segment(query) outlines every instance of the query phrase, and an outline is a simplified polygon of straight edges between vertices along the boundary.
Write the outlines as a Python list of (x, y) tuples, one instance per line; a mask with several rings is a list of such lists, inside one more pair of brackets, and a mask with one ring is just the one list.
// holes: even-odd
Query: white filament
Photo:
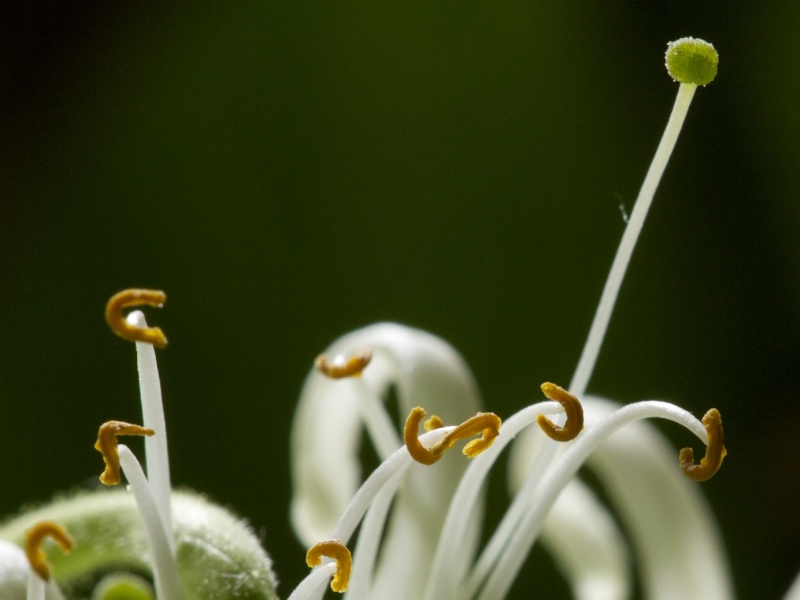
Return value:
[(352, 383), (356, 389), (356, 394), (360, 399), (359, 405), (361, 414), (366, 430), (379, 457), (382, 461), (389, 457), (402, 443), (396, 431), (395, 426), (387, 411), (383, 401), (371, 387), (366, 384), (363, 378), (349, 378), (347, 381)]
[(32, 569), (30, 569), (28, 577), (27, 596), (27, 600), (45, 600), (45, 590), (46, 582)]
[(152, 556), (152, 561), (157, 597), (161, 600), (182, 600), (183, 596), (173, 546), (171, 531), (167, 530), (160, 513), (154, 493), (137, 459), (126, 445), (120, 444), (118, 448), (120, 464), (136, 501), (137, 508), (141, 517)]
[(563, 407), (556, 402), (546, 401), (525, 408), (503, 421), (499, 434), (491, 446), (473, 460), (462, 478), (454, 495), (444, 524), (431, 571), (431, 576), (423, 598), (433, 600), (447, 597), (447, 590), (453, 589), (455, 583), (461, 575), (459, 565), (461, 554), (460, 549), (464, 534), (468, 527), (475, 505), (479, 501), (481, 488), (490, 470), (507, 444), (513, 440), (520, 431), (535, 421), (539, 414), (549, 415), (563, 413)]
[(353, 556), (353, 566), (348, 589), (345, 596), (345, 600), (369, 600), (371, 596), (373, 580), (373, 574), (383, 531), (391, 505), (402, 478), (396, 477), (386, 484), (375, 498), (369, 508), (362, 523), (358, 538), (358, 545)]
[[(410, 465), (414, 462), (405, 444), (398, 449), (375, 470), (365, 481), (353, 497), (330, 535), (331, 539), (338, 539), (347, 544), (350, 538), (363, 517), (367, 509), (379, 492), (395, 477), (400, 477)], [(437, 429), (419, 436), (420, 441), (424, 447), (430, 447), (456, 427), (450, 426)]]
[[(410, 465), (414, 462), (405, 444), (393, 453), (367, 478), (352, 498), (328, 538), (340, 540), (346, 545), (369, 507), (385, 488), (391, 490), (388, 500), (393, 497), (399, 484), (399, 479)], [(292, 593), (288, 600), (314, 600), (321, 589), (316, 582), (325, 578), (318, 572), (324, 569), (330, 578), (336, 570), (335, 565), (331, 571), (330, 562), (314, 568), (311, 572)], [(430, 447), (455, 428), (454, 426), (439, 428), (418, 437), (424, 447)], [(382, 523), (370, 523), (370, 529), (382, 529)], [(378, 513), (385, 519), (387, 512), (379, 509)], [(388, 502), (385, 496), (382, 502)]]
[(335, 561), (328, 561), (313, 569), (309, 575), (297, 586), (287, 600), (316, 600), (322, 598), (329, 581), (335, 574), (337, 570), (337, 565)]
[(483, 591), (478, 598), (482, 600), (505, 597), (537, 536), (544, 520), (560, 492), (590, 455), (606, 439), (625, 425), (645, 418), (662, 418), (678, 423), (696, 435), (706, 445), (707, 435), (704, 425), (688, 412), (672, 404), (656, 401), (644, 401), (628, 405), (616, 411), (577, 437), (563, 453), (553, 468), (549, 470), (539, 484), (524, 517), (503, 544), (503, 550), (487, 580), (478, 584), (483, 584)]
[[(161, 386), (153, 344), (137, 341), (136, 345), (143, 420), (143, 427), (155, 430), (155, 435), (147, 437), (145, 441), (147, 475), (162, 520), (168, 532), (172, 532), (171, 501), (171, 486), (166, 427), (162, 399)], [(127, 318), (128, 323), (139, 328), (148, 328), (142, 311), (132, 311)], [(175, 553), (173, 535), (168, 536), (169, 545), (173, 554)]]
[(579, 397), (583, 396), (594, 369), (615, 304), (631, 257), (657, 188), (675, 145), (697, 86), (692, 84), (681, 84), (668, 122), (635, 203), (616, 254), (577, 367), (569, 387), (570, 392)]

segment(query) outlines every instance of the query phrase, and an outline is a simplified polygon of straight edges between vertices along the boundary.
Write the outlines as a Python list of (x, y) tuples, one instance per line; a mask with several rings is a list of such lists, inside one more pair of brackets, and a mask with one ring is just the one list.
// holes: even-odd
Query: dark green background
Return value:
[[(107, 297), (125, 287), (162, 288), (170, 297), (164, 309), (147, 315), (169, 335), (170, 347), (159, 353), (175, 482), (203, 491), (249, 518), (274, 556), (284, 597), (308, 570), (288, 523), (288, 434), (298, 390), (314, 356), (339, 334), (378, 320), (396, 320), (433, 331), (453, 343), (473, 366), (489, 408), (504, 416), (538, 398), (541, 381), (569, 382), (623, 226), (619, 203), (631, 207), (678, 90), (662, 68), (666, 42), (689, 34), (713, 41), (721, 55), (718, 80), (699, 90), (631, 266), (590, 390), (625, 402), (649, 397), (673, 400), (699, 415), (713, 404), (724, 414), (729, 456), (720, 475), (704, 485), (724, 530), (741, 597), (781, 595), (800, 565), (798, 360), (800, 336), (800, 116), (798, 5), (790, 2), (425, 2), (246, 2), (174, 6), (12, 1), (0, 9), (2, 87), (0, 159), (0, 515), (96, 477), (102, 465), (92, 446), (97, 426), (106, 419), (139, 420), (134, 350), (108, 331), (101, 315)], [(541, 584), (548, 558), (536, 553), (513, 595), (525, 599)], [(502, 509), (504, 478), (497, 476), (493, 519)], [(686, 433), (665, 427), (678, 445), (690, 441)]]

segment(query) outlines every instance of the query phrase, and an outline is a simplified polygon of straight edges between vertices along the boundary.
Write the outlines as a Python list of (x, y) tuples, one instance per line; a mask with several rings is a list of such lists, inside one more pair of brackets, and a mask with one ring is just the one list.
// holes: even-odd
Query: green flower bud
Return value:
[(677, 82), (698, 85), (705, 85), (711, 82), (716, 77), (718, 64), (718, 55), (712, 44), (698, 38), (686, 37), (669, 43), (666, 54), (666, 67), (671, 77)]
[[(0, 538), (22, 546), (25, 539), (25, 531), (43, 519), (58, 522), (70, 532), (76, 544), (69, 556), (54, 551), (47, 556), (55, 578), (68, 597), (93, 595), (103, 600), (146, 600), (152, 592), (147, 587), (122, 578), (134, 573), (151, 576), (152, 568), (147, 539), (132, 494), (124, 491), (101, 491), (60, 498), (47, 505), (25, 513), (0, 526)], [(183, 492), (173, 492), (172, 499), (177, 562), (185, 600), (276, 600), (275, 581), (270, 560), (249, 527), (224, 509), (195, 494)], [(100, 583), (109, 587), (100, 590), (97, 579), (110, 573), (117, 579), (104, 580)], [(0, 593), (4, 584), (0, 580)]]

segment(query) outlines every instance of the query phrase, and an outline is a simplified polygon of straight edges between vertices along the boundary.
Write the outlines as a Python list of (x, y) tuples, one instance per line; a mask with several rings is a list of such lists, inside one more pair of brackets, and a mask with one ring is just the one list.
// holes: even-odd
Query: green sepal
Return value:
[(669, 43), (666, 54), (666, 67), (671, 77), (677, 82), (698, 85), (705, 85), (711, 82), (716, 77), (718, 65), (718, 54), (712, 44), (698, 38), (686, 37)]
[[(173, 492), (172, 505), (178, 567), (186, 600), (276, 600), (275, 581), (271, 561), (248, 525), (224, 509), (193, 493)], [(24, 513), (0, 526), (0, 537), (22, 546), (28, 529), (42, 520), (54, 521), (65, 527), (76, 542), (76, 546), (68, 556), (54, 549), (47, 554), (57, 581), (66, 591), (77, 582), (119, 570), (151, 575), (150, 555), (146, 537), (131, 493), (116, 490), (85, 493), (55, 499), (52, 503)]]

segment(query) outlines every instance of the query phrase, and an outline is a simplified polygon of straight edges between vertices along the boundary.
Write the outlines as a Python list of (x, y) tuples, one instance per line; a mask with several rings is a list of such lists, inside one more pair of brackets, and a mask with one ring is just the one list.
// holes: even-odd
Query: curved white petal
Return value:
[(577, 479), (573, 479), (563, 490), (545, 520), (540, 536), (541, 542), (551, 554), (563, 572), (577, 600), (622, 600), (629, 597), (631, 577), (630, 570), (630, 559), (625, 541), (616, 523), (606, 507), (599, 502), (593, 491)]
[[(446, 424), (460, 423), (480, 409), (479, 395), (473, 376), (459, 354), (441, 339), (422, 331), (394, 324), (384, 323), (367, 327), (339, 338), (326, 352), (329, 357), (348, 356), (364, 348), (374, 351), (373, 359), (359, 380), (331, 380), (313, 370), (306, 379), (292, 431), (292, 467), (294, 486), (292, 521), (298, 536), (309, 545), (327, 537), (361, 481), (359, 448), (362, 426), (359, 385), (364, 385), (374, 396), (383, 397), (390, 385), (395, 385), (402, 420), (414, 406), (422, 406), (431, 414), (438, 414)], [(434, 466), (413, 465), (404, 476), (385, 536), (373, 589), (384, 600), (413, 597), (419, 594), (426, 581), (432, 556), (450, 500), (468, 461), (452, 452)], [(463, 546), (467, 557), (472, 555), (476, 539), (468, 539)], [(482, 516), (479, 509), (474, 516), (477, 522)], [(396, 430), (402, 429), (398, 418)]]

